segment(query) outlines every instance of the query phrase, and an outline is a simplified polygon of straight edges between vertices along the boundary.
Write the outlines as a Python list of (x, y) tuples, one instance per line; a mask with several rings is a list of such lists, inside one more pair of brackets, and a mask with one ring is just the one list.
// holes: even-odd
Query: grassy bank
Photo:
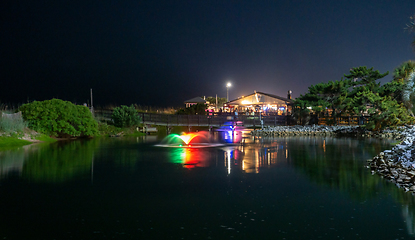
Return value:
[(4, 136), (0, 137), (0, 148), (5, 147), (18, 146), (22, 146), (27, 145), (32, 143), (31, 141), (27, 141), (27, 140), (20, 139), (13, 137), (2, 137)]
[(0, 132), (0, 148), (5, 147), (18, 146), (22, 146), (30, 144), (36, 142), (53, 142), (57, 141), (57, 140), (48, 136), (47, 135), (35, 132), (28, 129), (23, 130), (25, 131), (20, 132), (8, 133)]
[[(8, 132), (4, 132), (0, 131), (0, 148), (17, 146), (22, 146), (30, 144), (36, 142), (55, 142), (58, 140), (51, 137), (34, 131), (27, 128), (26, 127), (23, 131), (13, 132), (12, 133)], [(99, 130), (98, 134), (93, 137), (108, 137), (131, 136), (141, 136), (146, 135), (138, 130), (137, 127), (123, 128), (119, 128), (112, 125), (100, 124), (99, 126)]]

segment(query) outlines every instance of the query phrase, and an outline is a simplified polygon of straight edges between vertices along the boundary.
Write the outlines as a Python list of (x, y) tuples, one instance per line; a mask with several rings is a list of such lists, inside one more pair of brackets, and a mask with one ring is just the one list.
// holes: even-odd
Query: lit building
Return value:
[(200, 97), (197, 97), (190, 99), (186, 101), (183, 102), (186, 104), (186, 108), (199, 103), (206, 104), (208, 104), (208, 102), (204, 99)]
[(231, 112), (237, 111), (240, 112), (251, 112), (249, 113), (257, 112), (261, 112), (264, 114), (287, 115), (291, 114), (293, 101), (291, 98), (291, 91), (288, 91), (287, 99), (276, 95), (260, 92), (255, 91), (252, 94), (245, 96), (240, 97), (234, 100), (225, 103), (224, 107), (224, 111)]

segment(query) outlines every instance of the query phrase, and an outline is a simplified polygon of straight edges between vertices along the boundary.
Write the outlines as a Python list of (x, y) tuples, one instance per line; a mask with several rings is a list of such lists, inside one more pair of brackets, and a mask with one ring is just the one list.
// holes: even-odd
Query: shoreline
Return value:
[(414, 196), (415, 192), (415, 126), (409, 126), (399, 127), (393, 131), (389, 129), (378, 132), (372, 132), (361, 128), (357, 126), (330, 126), (314, 125), (312, 126), (284, 126), (270, 127), (250, 132), (254, 136), (317, 136), (360, 137), (386, 139), (385, 138), (398, 140), (400, 142), (391, 149), (385, 150), (367, 161), (367, 165), (365, 167), (370, 169), (372, 175), (377, 174), (381, 177), (395, 184), (398, 188), (402, 188), (406, 192), (411, 192)]
[(257, 129), (250, 132), (254, 136), (336, 136), (359, 137), (388, 138), (390, 138), (398, 140), (402, 140), (403, 136), (401, 131), (402, 127), (395, 130), (384, 130), (380, 132), (374, 132), (364, 129), (363, 129), (358, 126), (336, 126), (314, 125), (306, 126), (297, 125), (293, 126), (285, 126), (267, 127), (263, 129)]

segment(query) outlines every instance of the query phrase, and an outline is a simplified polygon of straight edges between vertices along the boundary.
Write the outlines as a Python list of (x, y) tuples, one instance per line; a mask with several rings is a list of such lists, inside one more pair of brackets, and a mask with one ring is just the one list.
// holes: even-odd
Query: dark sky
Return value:
[[(409, 17), (415, 14), (415, 0), (328, 0), (218, 1), (183, 0), (167, 1), (118, 1), (92, 0), (78, 1), (72, 0), (34, 1), (2, 0), (0, 4), (0, 103), (23, 103), (28, 101), (50, 99), (54, 97), (79, 103), (87, 102), (91, 87), (94, 93), (94, 105), (123, 104), (133, 104), (156, 106), (184, 106), (183, 101), (198, 96), (213, 96), (226, 97), (226, 82), (230, 81), (233, 85), (229, 90), (230, 99), (249, 94), (256, 90), (285, 97), (288, 90), (292, 90), (294, 98), (305, 93), (311, 84), (339, 79), (353, 67), (364, 66), (373, 67), (382, 72), (391, 71), (403, 62), (415, 57), (410, 45), (414, 35), (404, 30), (405, 25), (410, 21)], [(393, 75), (388, 75), (382, 82), (390, 81)]]

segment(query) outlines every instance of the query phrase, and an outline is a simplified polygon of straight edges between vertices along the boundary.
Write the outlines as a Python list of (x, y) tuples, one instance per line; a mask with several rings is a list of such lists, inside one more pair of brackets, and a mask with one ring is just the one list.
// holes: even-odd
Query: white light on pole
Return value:
[(229, 81), (226, 86), (227, 88), (227, 102), (229, 102), (229, 96), (228, 91), (231, 86), (231, 84)]

